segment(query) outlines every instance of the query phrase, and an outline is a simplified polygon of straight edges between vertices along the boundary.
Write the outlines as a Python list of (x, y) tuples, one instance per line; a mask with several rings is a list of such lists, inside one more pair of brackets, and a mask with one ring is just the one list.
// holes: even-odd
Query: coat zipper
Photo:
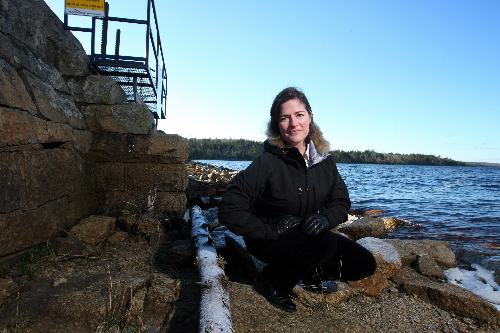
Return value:
[(299, 210), (297, 216), (301, 217), (302, 205), (302, 188), (300, 187), (298, 188), (299, 200)]
[(313, 209), (315, 209), (316, 205), (316, 188), (314, 184), (313, 186), (313, 190), (314, 198), (313, 205)]
[(307, 194), (306, 208), (305, 213), (306, 211), (306, 217), (309, 213), (309, 199), (308, 182), (308, 173), (306, 168), (305, 178), (306, 182), (306, 196)]

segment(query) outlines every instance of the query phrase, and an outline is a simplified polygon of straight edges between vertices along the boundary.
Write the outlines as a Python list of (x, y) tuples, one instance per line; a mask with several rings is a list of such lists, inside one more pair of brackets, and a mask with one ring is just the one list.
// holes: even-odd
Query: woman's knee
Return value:
[(344, 237), (337, 235), (337, 239), (339, 250), (339, 252), (335, 255), (340, 257), (343, 262), (344, 269), (346, 270), (345, 275), (349, 280), (359, 280), (370, 276), (374, 274), (377, 268), (377, 263), (375, 257), (369, 250), (357, 243)]
[(331, 258), (334, 254), (337, 247), (337, 241), (335, 235), (330, 231), (325, 231), (315, 236), (311, 236), (303, 235), (305, 236), (302, 242), (297, 245), (296, 249), (300, 252), (308, 255), (315, 258), (315, 261), (321, 263), (326, 261)]
[(367, 268), (366, 270), (368, 274), (367, 277), (373, 275), (375, 272), (377, 268), (377, 263), (375, 258), (372, 253), (368, 251), (369, 255), (367, 255)]

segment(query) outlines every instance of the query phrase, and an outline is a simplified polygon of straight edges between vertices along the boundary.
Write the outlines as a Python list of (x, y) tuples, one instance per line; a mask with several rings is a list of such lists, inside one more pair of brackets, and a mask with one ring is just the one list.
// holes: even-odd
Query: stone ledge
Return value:
[(106, 132), (128, 134), (148, 134), (152, 132), (154, 120), (148, 107), (137, 103), (126, 103), (128, 104), (107, 105), (97, 104), (93, 104), (82, 108), (85, 119), (91, 131), (96, 132)]
[(178, 135), (170, 135), (159, 133), (143, 135), (139, 135), (115, 133), (94, 133), (94, 139), (92, 147), (95, 162), (125, 162), (162, 163), (184, 164), (188, 157), (189, 151), (188, 140)]
[(125, 163), (125, 188), (130, 191), (145, 190), (150, 190), (155, 188), (159, 191), (166, 192), (182, 192), (186, 189), (187, 183), (187, 172), (184, 164), (169, 164), (147, 163)]
[[(105, 211), (111, 211), (119, 209), (124, 209), (132, 211), (146, 211), (148, 208), (148, 198), (150, 194), (149, 191), (112, 191), (99, 193), (99, 200), (100, 206), (104, 208)], [(174, 215), (178, 217), (184, 217), (187, 199), (183, 192), (157, 192), (153, 205), (155, 210), (160, 213), (170, 215)]]
[(415, 296), (440, 308), (465, 317), (473, 317), (474, 319), (483, 320), (496, 324), (500, 324), (500, 312), (496, 308), (481, 297), (461, 287), (448, 283), (437, 283), (430, 281), (410, 281), (405, 283), (404, 287), (407, 293)]
[(456, 267), (457, 263), (455, 255), (449, 248), (449, 243), (445, 241), (427, 240), (410, 240), (386, 239), (385, 241), (395, 247), (400, 255), (402, 264), (404, 266), (408, 266), (417, 260), (417, 256), (423, 254), (429, 254), (435, 260), (437, 264), (444, 268), (449, 268)]
[[(0, 147), (41, 143), (63, 142), (76, 141), (82, 136), (76, 137), (70, 125), (46, 121), (32, 115), (27, 112), (8, 108), (0, 107)], [(80, 133), (85, 131), (77, 131)]]

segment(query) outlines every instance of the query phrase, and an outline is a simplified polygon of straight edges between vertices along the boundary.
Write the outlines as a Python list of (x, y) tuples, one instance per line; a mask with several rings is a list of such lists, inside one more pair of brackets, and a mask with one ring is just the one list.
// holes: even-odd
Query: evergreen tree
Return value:
[[(189, 160), (232, 160), (251, 161), (257, 157), (263, 150), (263, 143), (261, 142), (242, 139), (202, 139), (190, 138), (189, 143), (190, 149)], [(330, 152), (337, 163), (381, 164), (430, 165), (455, 166), (462, 166), (467, 164), (461, 162), (439, 156), (419, 154), (378, 153), (372, 150), (358, 151), (351, 151), (334, 150)]]

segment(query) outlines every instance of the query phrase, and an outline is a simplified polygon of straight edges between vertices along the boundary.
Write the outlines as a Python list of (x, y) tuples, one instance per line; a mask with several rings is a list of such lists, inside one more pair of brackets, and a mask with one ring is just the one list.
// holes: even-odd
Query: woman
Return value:
[(254, 287), (273, 305), (285, 311), (294, 312), (296, 308), (289, 295), (294, 286), (301, 280), (306, 284), (316, 284), (329, 279), (358, 280), (373, 274), (376, 268), (375, 259), (369, 251), (351, 240), (329, 231), (346, 220), (351, 205), (347, 189), (329, 152), (330, 146), (314, 122), (311, 108), (305, 95), (296, 88), (286, 88), (277, 95), (271, 108), (271, 117), (267, 132), (268, 139), (264, 143), (264, 151), (243, 171), (237, 175), (223, 197), (218, 213), (219, 221), (234, 233), (243, 237), (250, 253), (267, 264), (262, 273), (262, 278)]

